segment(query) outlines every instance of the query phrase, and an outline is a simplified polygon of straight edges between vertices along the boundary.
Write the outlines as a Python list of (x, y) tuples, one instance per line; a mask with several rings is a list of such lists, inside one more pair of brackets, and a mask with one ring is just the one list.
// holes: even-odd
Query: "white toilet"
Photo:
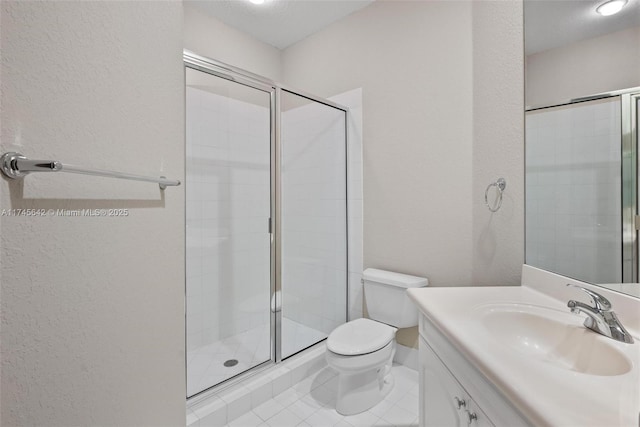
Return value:
[(332, 331), (327, 340), (327, 363), (338, 372), (338, 391), (336, 409), (342, 415), (352, 415), (365, 411), (380, 402), (394, 386), (393, 378), (390, 372), (395, 351), (395, 334), (398, 328), (412, 327), (418, 325), (418, 311), (406, 294), (406, 288), (425, 287), (429, 281), (425, 278), (374, 269), (367, 269), (363, 272), (364, 294), (370, 319), (357, 319), (344, 324)]

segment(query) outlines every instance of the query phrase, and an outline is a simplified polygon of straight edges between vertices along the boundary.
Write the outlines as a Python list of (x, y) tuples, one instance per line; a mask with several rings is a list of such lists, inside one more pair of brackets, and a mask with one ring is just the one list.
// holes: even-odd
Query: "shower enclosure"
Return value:
[(248, 370), (285, 359), (325, 339), (333, 328), (347, 321), (347, 221), (346, 186), (347, 170), (346, 109), (330, 101), (288, 89), (261, 77), (185, 51), (186, 101), (186, 249), (187, 397), (191, 397)]

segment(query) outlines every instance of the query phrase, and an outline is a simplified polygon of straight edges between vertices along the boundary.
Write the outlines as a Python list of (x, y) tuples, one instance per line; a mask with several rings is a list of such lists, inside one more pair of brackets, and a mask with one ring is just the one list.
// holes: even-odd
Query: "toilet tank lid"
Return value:
[(428, 286), (428, 279), (426, 278), (388, 271), (370, 268), (368, 268), (363, 273), (363, 280), (375, 282), (384, 284), (406, 288), (412, 288)]

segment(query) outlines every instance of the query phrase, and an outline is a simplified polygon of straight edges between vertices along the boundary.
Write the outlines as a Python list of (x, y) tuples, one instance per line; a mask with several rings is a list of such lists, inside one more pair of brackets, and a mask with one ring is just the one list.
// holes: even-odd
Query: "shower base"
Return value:
[[(223, 339), (219, 341), (199, 347), (194, 350), (187, 352), (187, 394), (191, 396), (237, 375), (270, 359), (271, 340), (269, 323), (257, 327)], [(282, 322), (282, 353), (284, 358), (314, 344), (328, 336), (322, 332), (283, 317)], [(233, 360), (238, 363), (229, 362)]]

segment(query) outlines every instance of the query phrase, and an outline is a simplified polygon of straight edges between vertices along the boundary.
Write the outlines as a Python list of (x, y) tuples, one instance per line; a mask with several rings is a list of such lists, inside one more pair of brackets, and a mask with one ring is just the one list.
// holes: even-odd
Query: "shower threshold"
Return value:
[(202, 422), (208, 425), (224, 425), (288, 389), (293, 385), (313, 375), (327, 366), (325, 355), (326, 351), (326, 344), (324, 340), (277, 364), (269, 361), (249, 371), (230, 379), (187, 400), (187, 426), (195, 426)]
[[(264, 363), (270, 364), (271, 355), (270, 324), (266, 323), (259, 326), (197, 348), (187, 352), (187, 395), (191, 398), (209, 389), (225, 382)], [(326, 338), (327, 334), (296, 322), (283, 316), (282, 321), (282, 329), (283, 337), (282, 350), (285, 358)]]

